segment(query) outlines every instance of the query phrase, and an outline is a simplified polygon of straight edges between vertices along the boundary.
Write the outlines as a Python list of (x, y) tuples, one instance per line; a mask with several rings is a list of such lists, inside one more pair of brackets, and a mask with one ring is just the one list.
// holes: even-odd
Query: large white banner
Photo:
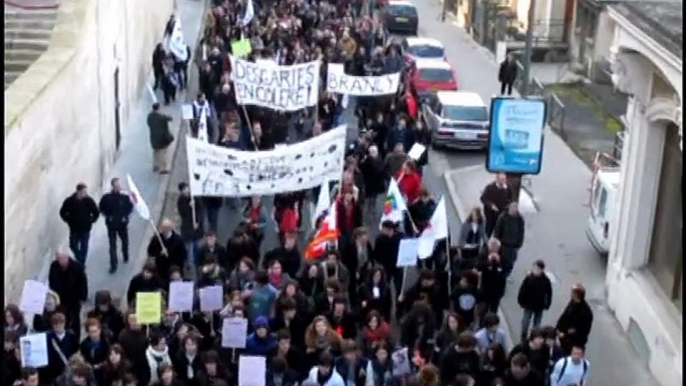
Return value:
[(289, 66), (275, 66), (274, 64), (261, 62), (255, 63), (233, 57), (231, 58), (232, 66), (231, 79), (234, 83), (238, 103), (244, 105), (255, 105), (283, 111), (293, 111), (316, 105), (318, 101), (320, 67), (321, 63), (317, 61)]
[(341, 64), (329, 64), (327, 70), (327, 91), (340, 94), (359, 96), (375, 96), (393, 94), (397, 92), (399, 84), (400, 73), (376, 76), (355, 76), (344, 74), (344, 66)]
[(239, 151), (218, 146), (190, 137), (186, 139), (187, 146), (189, 177), (191, 191), (194, 196), (219, 196), (242, 197), (253, 195), (267, 195), (313, 188), (326, 180), (339, 180), (343, 169), (347, 126), (343, 125), (306, 141), (281, 147), (275, 150), (255, 152), (247, 151)]
[(176, 17), (172, 33), (169, 40), (169, 48), (175, 57), (180, 61), (184, 61), (188, 60), (188, 53), (187, 46), (184, 35), (181, 28), (181, 21), (179, 17)]

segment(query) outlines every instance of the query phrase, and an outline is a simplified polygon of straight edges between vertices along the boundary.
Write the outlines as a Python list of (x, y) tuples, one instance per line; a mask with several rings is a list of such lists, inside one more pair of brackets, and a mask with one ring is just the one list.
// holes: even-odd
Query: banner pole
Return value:
[(151, 218), (149, 221), (152, 226), (156, 236), (160, 244), (162, 252), (166, 255), (168, 256), (168, 252), (165, 246), (164, 245), (163, 240), (159, 231), (157, 227), (152, 220)]
[(241, 107), (244, 113), (247, 123), (250, 135), (251, 141), (255, 149), (256, 150), (260, 150), (259, 149), (255, 141), (254, 133), (252, 128), (252, 124), (248, 113), (247, 110), (244, 105)]
[(448, 293), (449, 299), (452, 295), (452, 260), (450, 254), (450, 239), (449, 234), (446, 240), (446, 256), (447, 260), (448, 276)]

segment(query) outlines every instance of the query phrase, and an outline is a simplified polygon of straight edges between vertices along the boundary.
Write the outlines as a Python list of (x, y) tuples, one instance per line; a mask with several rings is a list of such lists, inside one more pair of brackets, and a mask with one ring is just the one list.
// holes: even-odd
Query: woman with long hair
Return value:
[(22, 336), (26, 334), (28, 330), (27, 326), (25, 322), (24, 317), (20, 310), (18, 306), (14, 304), (9, 304), (5, 307), (4, 330), (5, 333), (10, 331), (15, 332), (19, 335)]
[(319, 263), (315, 261), (305, 263), (298, 280), (302, 292), (306, 297), (308, 304), (308, 314), (311, 314), (315, 312), (316, 301), (324, 291), (324, 286), (323, 277)]
[(380, 265), (372, 269), (364, 283), (358, 289), (358, 298), (360, 301), (362, 316), (366, 316), (370, 312), (374, 310), (378, 311), (385, 321), (390, 321), (392, 304), (392, 296), (390, 288), (387, 281), (385, 270)]
[(480, 207), (476, 207), (471, 210), (468, 218), (461, 224), (460, 233), (458, 244), (461, 253), (461, 257), (463, 260), (472, 261), (478, 257), (485, 242), (485, 222)]
[(464, 329), (462, 325), (461, 319), (457, 313), (451, 312), (446, 317), (442, 327), (437, 336), (436, 341), (436, 352), (443, 354), (448, 349), (453, 347), (459, 335)]
[(362, 332), (364, 345), (364, 350), (365, 354), (370, 354), (374, 352), (375, 347), (382, 343), (388, 342), (390, 335), (390, 326), (384, 320), (378, 311), (373, 310), (367, 315), (364, 327)]
[(118, 344), (113, 344), (109, 350), (106, 361), (102, 365), (101, 374), (98, 380), (98, 386), (115, 386), (124, 381), (125, 375), (129, 372), (131, 367), (130, 363), (126, 360), (123, 348)]
[(307, 328), (305, 332), (305, 337), (306, 353), (311, 364), (314, 364), (321, 353), (326, 352), (330, 352), (335, 355), (340, 353), (341, 346), (343, 339), (331, 326), (331, 325), (325, 316), (318, 315)]
[(251, 290), (254, 282), (255, 268), (254, 262), (248, 257), (242, 257), (229, 277), (229, 283), (230, 287), (242, 292)]
[(390, 357), (392, 353), (387, 342), (379, 342), (374, 348), (372, 355), (369, 358), (366, 371), (368, 376), (373, 382), (373, 386), (391, 386), (395, 385), (395, 380), (393, 376), (393, 362)]
[(174, 371), (173, 366), (169, 363), (161, 363), (157, 369), (157, 373), (158, 381), (151, 384), (154, 386), (184, 386), (184, 383), (178, 379)]
[(287, 279), (282, 285), (276, 301), (276, 314), (277, 316), (282, 314), (282, 306), (286, 300), (292, 300), (296, 305), (297, 313), (302, 316), (307, 316), (308, 310), (308, 302), (307, 298), (300, 289), (300, 284), (296, 281), (292, 279)]
[(495, 343), (491, 343), (485, 352), (481, 356), (481, 363), (480, 370), (476, 378), (476, 385), (492, 385), (496, 379), (504, 376), (505, 372), (509, 366), (505, 350), (502, 345)]
[(81, 343), (79, 351), (86, 362), (91, 365), (95, 374), (96, 380), (99, 380), (102, 376), (102, 368), (107, 360), (110, 349), (110, 344), (99, 320), (90, 317), (85, 323), (85, 330), (88, 336)]
[(42, 314), (38, 314), (34, 315), (33, 320), (32, 327), (33, 331), (38, 332), (48, 332), (51, 328), (51, 316), (58, 311), (64, 313), (63, 309), (60, 305), (59, 295), (53, 291), (48, 291), (45, 301), (44, 309)]

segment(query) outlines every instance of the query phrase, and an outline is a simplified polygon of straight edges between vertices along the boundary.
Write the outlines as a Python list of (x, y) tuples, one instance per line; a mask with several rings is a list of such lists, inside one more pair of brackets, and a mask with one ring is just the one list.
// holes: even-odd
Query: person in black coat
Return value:
[(479, 288), (481, 301), (485, 303), (486, 308), (486, 312), (491, 312), (497, 314), (500, 302), (503, 297), (505, 292), (506, 282), (505, 270), (501, 261), (499, 252), (490, 252), (486, 260), (479, 263), (478, 270), (481, 275), (480, 286)]
[(158, 43), (153, 53), (152, 58), (152, 66), (155, 80), (153, 90), (157, 90), (161, 86), (161, 82), (164, 75), (164, 60), (167, 55), (163, 47), (163, 43)]
[(64, 360), (69, 361), (70, 357), (79, 351), (79, 343), (78, 338), (73, 331), (66, 329), (66, 319), (64, 314), (57, 312), (52, 315), (50, 322), (51, 327), (46, 335), (48, 351), (48, 365), (49, 366), (39, 369), (41, 380), (47, 384), (52, 382), (63, 373), (67, 365)]
[(105, 219), (106, 223), (109, 245), (110, 267), (110, 273), (116, 272), (118, 262), (116, 250), (117, 236), (121, 241), (122, 257), (125, 264), (129, 259), (129, 240), (128, 227), (129, 219), (134, 207), (130, 197), (126, 194), (122, 193), (120, 178), (113, 178), (111, 181), (111, 191), (102, 196), (98, 206), (100, 212)]
[(500, 65), (498, 75), (498, 80), (501, 84), (501, 95), (505, 95), (506, 91), (508, 96), (511, 96), (512, 92), (513, 85), (516, 79), (518, 70), (516, 62), (512, 54), (508, 54), (505, 60)]
[(156, 275), (157, 270), (154, 263), (151, 261), (147, 261), (140, 273), (132, 277), (127, 292), (127, 304), (132, 305), (138, 292), (157, 292), (165, 288), (157, 273)]
[(51, 263), (49, 271), (49, 288), (57, 294), (61, 300), (61, 304), (65, 311), (67, 322), (67, 328), (75, 332), (78, 339), (81, 329), (80, 316), (82, 304), (88, 299), (88, 283), (86, 274), (82, 265), (76, 261), (72, 260), (67, 254), (57, 252), (55, 261)]
[(123, 331), (119, 334), (117, 341), (122, 348), (127, 359), (131, 365), (131, 372), (143, 385), (148, 384), (143, 381), (150, 378), (150, 373), (146, 356), (146, 350), (148, 346), (148, 341), (147, 334), (141, 325), (136, 322), (136, 317), (134, 313), (129, 313), (126, 317), (126, 321), (127, 325)]
[(365, 201), (366, 205), (365, 210), (370, 217), (376, 218), (377, 213), (376, 208), (379, 195), (383, 194), (386, 190), (385, 181), (386, 180), (385, 165), (383, 158), (380, 157), (378, 147), (373, 145), (369, 147), (367, 155), (363, 158), (360, 164), (360, 170), (364, 181), (365, 191)]
[(271, 265), (271, 262), (277, 260), (281, 263), (284, 273), (288, 274), (290, 278), (295, 278), (300, 271), (300, 266), (302, 261), (302, 257), (297, 245), (297, 234), (288, 232), (284, 236), (284, 240), (283, 245), (272, 250), (266, 253), (263, 263), (265, 269)]
[(88, 195), (86, 183), (79, 183), (76, 187), (76, 192), (65, 199), (59, 211), (60, 217), (69, 226), (69, 246), (73, 253), (76, 260), (85, 266), (88, 250), (91, 229), (93, 224), (97, 221), (99, 214), (98, 207), (93, 198)]
[(151, 239), (147, 249), (148, 256), (155, 258), (155, 264), (158, 275), (165, 288), (167, 288), (171, 266), (184, 267), (187, 259), (187, 251), (183, 239), (174, 229), (174, 224), (170, 219), (163, 220), (159, 230), (159, 234), (155, 236)]
[(409, 313), (403, 317), (400, 323), (400, 345), (403, 347), (413, 347), (422, 352), (433, 352), (434, 346), (434, 337), (438, 327), (435, 323), (430, 306), (425, 302), (420, 301), (415, 303)]
[(544, 375), (540, 374), (534, 369), (532, 367), (526, 355), (522, 353), (515, 354), (510, 361), (510, 366), (503, 377), (506, 386), (543, 386), (546, 384)]
[(386, 322), (391, 322), (392, 296), (391, 289), (386, 277), (383, 267), (377, 266), (370, 271), (365, 282), (359, 286), (357, 295), (360, 302), (361, 315), (362, 319), (366, 319), (367, 315), (373, 310), (378, 311)]
[(226, 250), (227, 252), (228, 267), (227, 272), (232, 272), (234, 267), (242, 258), (247, 257), (252, 261), (254, 266), (258, 266), (258, 264), (260, 257), (259, 249), (257, 245), (248, 234), (244, 226), (240, 225), (234, 232), (232, 237), (227, 242)]
[(440, 361), (439, 368), (441, 381), (445, 384), (451, 384), (458, 374), (465, 374), (475, 378), (478, 376), (480, 369), (480, 357), (476, 350), (476, 341), (471, 331), (465, 331), (460, 334), (452, 349), (446, 350)]
[(341, 261), (351, 274), (350, 281), (350, 295), (349, 299), (352, 304), (356, 304), (357, 295), (356, 291), (360, 282), (364, 279), (364, 275), (370, 268), (374, 266), (374, 260), (373, 249), (369, 240), (369, 231), (364, 227), (360, 227), (354, 230), (352, 242), (345, 246), (342, 252)]
[(571, 299), (560, 316), (557, 322), (556, 327), (560, 337), (560, 343), (565, 355), (571, 355), (571, 348), (576, 345), (582, 347), (586, 346), (593, 322), (593, 313), (591, 308), (584, 297), (586, 293), (584, 287), (580, 284), (576, 284), (572, 287), (571, 294)]
[[(20, 336), (16, 331), (4, 331), (4, 349), (2, 353), (2, 385), (13, 385), (21, 378), (22, 370), (22, 366), (20, 358), (19, 340)], [(40, 374), (40, 379), (47, 379), (49, 383), (52, 380), (47, 378)]]
[(493, 236), (501, 242), (503, 261), (505, 264), (507, 278), (511, 275), (518, 256), (518, 251), (523, 245), (525, 233), (525, 226), (524, 219), (518, 211), (518, 202), (510, 202), (506, 211), (500, 214), (493, 232)]
[(304, 340), (306, 328), (310, 321), (310, 318), (299, 310), (295, 300), (291, 299), (284, 299), (277, 306), (280, 310), (275, 317), (270, 322), (270, 331), (275, 331), (280, 333), (285, 331), (289, 333), (289, 344), (294, 347), (302, 351), (305, 351), (305, 344)]
[(498, 173), (494, 181), (485, 187), (481, 195), (480, 200), (483, 206), (483, 211), (485, 219), (485, 238), (487, 239), (491, 237), (499, 215), (507, 208), (508, 203), (512, 201), (513, 197), (513, 191), (507, 184), (507, 176), (503, 173)]
[(293, 369), (289, 367), (286, 360), (281, 357), (274, 357), (269, 363), (266, 376), (266, 386), (296, 386), (299, 382), (299, 374)]
[[(177, 375), (177, 379), (181, 381), (185, 386), (197, 386), (197, 376), (203, 369), (203, 364), (201, 360), (201, 356), (199, 350), (199, 340), (194, 333), (190, 333), (183, 338), (181, 342), (181, 346), (179, 351), (170, 353), (171, 358), (174, 370)], [(188, 370), (191, 368), (192, 372)]]
[[(297, 347), (293, 345), (292, 341), (295, 337), (287, 330), (279, 330), (276, 335), (277, 341), (276, 347), (270, 357), (271, 365), (274, 365), (276, 360), (280, 358), (286, 361), (288, 369), (294, 371), (298, 381), (302, 380), (308, 375), (309, 367), (307, 367), (307, 362), (304, 355), (305, 347)], [(304, 339), (304, 333), (303, 335), (300, 339)]]
[(87, 336), (81, 343), (79, 349), (80, 354), (87, 363), (92, 366), (96, 380), (101, 381), (102, 379), (102, 366), (106, 363), (110, 347), (110, 343), (103, 331), (100, 322), (96, 319), (88, 319), (85, 324), (85, 328)]
[(225, 247), (217, 243), (217, 237), (215, 233), (211, 231), (205, 233), (204, 242), (199, 247), (197, 252), (196, 265), (198, 267), (202, 266), (207, 258), (211, 255), (214, 255), (219, 265), (229, 272), (227, 269), (229, 265), (228, 263), (227, 252)]
[(202, 221), (204, 217), (204, 208), (200, 199), (194, 199), (191, 195), (189, 184), (182, 182), (178, 184), (179, 196), (177, 203), (177, 210), (181, 219), (180, 232), (182, 238), (185, 244), (187, 256), (187, 263), (190, 268), (193, 277), (196, 277), (196, 269), (198, 264), (196, 257), (197, 242), (202, 236)]
[(106, 290), (101, 290), (96, 292), (95, 297), (95, 308), (87, 313), (87, 318), (93, 318), (99, 320), (106, 335), (110, 341), (114, 341), (119, 335), (125, 326), (124, 318), (122, 314), (113, 303), (110, 292)]
[(447, 295), (447, 291), (439, 285), (434, 272), (426, 269), (419, 272), (417, 283), (399, 295), (397, 308), (401, 311), (409, 312), (417, 301), (424, 301), (430, 305), (434, 319), (432, 321), (436, 325), (441, 326), (443, 310), (447, 308), (448, 302)]
[(382, 266), (390, 278), (393, 278), (397, 293), (401, 290), (402, 282), (402, 271), (397, 269), (396, 265), (398, 252), (402, 235), (396, 229), (396, 225), (391, 221), (385, 221), (381, 224), (382, 228), (374, 243), (374, 261)]
[(420, 233), (427, 227), (435, 209), (436, 209), (437, 203), (431, 197), (429, 193), (424, 187), (419, 190), (418, 198), (408, 206), (409, 214), (417, 228), (417, 232)]
[(528, 337), (529, 328), (533, 321), (533, 327), (539, 327), (542, 319), (543, 311), (549, 309), (552, 302), (552, 284), (545, 272), (545, 263), (541, 260), (537, 260), (533, 265), (532, 270), (524, 279), (520, 287), (518, 297), (518, 303), (523, 310), (523, 315), (521, 327), (521, 341), (526, 341)]
[(353, 314), (348, 310), (347, 301), (342, 295), (338, 297), (335, 297), (333, 301), (332, 312), (328, 314), (327, 319), (331, 326), (331, 328), (338, 332), (343, 339), (356, 339), (357, 333), (357, 327), (356, 320)]

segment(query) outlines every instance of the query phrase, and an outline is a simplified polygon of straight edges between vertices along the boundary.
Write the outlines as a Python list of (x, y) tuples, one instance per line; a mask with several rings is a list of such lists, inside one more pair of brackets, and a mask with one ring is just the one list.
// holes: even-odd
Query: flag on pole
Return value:
[(329, 189), (329, 181), (325, 180), (322, 184), (319, 192), (318, 199), (311, 216), (312, 228), (315, 229), (316, 227), (317, 220), (326, 215), (331, 207), (331, 201)]
[(186, 61), (188, 58), (188, 53), (187, 44), (181, 28), (181, 23), (180, 18), (177, 17), (175, 20), (173, 30), (170, 37), (169, 42), (169, 48), (173, 55), (180, 61)]
[(247, 0), (246, 11), (242, 20), (242, 25), (244, 26), (248, 25), (254, 16), (254, 10), (253, 1), (251, 0)]
[(336, 201), (331, 206), (317, 231), (307, 247), (305, 251), (305, 260), (311, 260), (316, 259), (322, 255), (326, 250), (327, 244), (338, 240), (339, 234), (337, 227)]
[(436, 241), (447, 238), (448, 236), (448, 228), (446, 206), (444, 197), (441, 197), (436, 207), (428, 224), (419, 237), (419, 243), (418, 254), (420, 259), (425, 259), (432, 255)]
[(405, 201), (399, 189), (397, 182), (394, 178), (391, 178), (387, 194), (383, 205), (382, 218), (381, 216), (380, 224), (387, 220), (396, 223), (402, 222), (403, 217), (403, 212), (407, 210)]
[(131, 200), (133, 204), (140, 217), (148, 221), (150, 220), (150, 212), (148, 207), (146, 203), (140, 193), (137, 187), (128, 173), (127, 176), (127, 181), (129, 188), (129, 195)]

